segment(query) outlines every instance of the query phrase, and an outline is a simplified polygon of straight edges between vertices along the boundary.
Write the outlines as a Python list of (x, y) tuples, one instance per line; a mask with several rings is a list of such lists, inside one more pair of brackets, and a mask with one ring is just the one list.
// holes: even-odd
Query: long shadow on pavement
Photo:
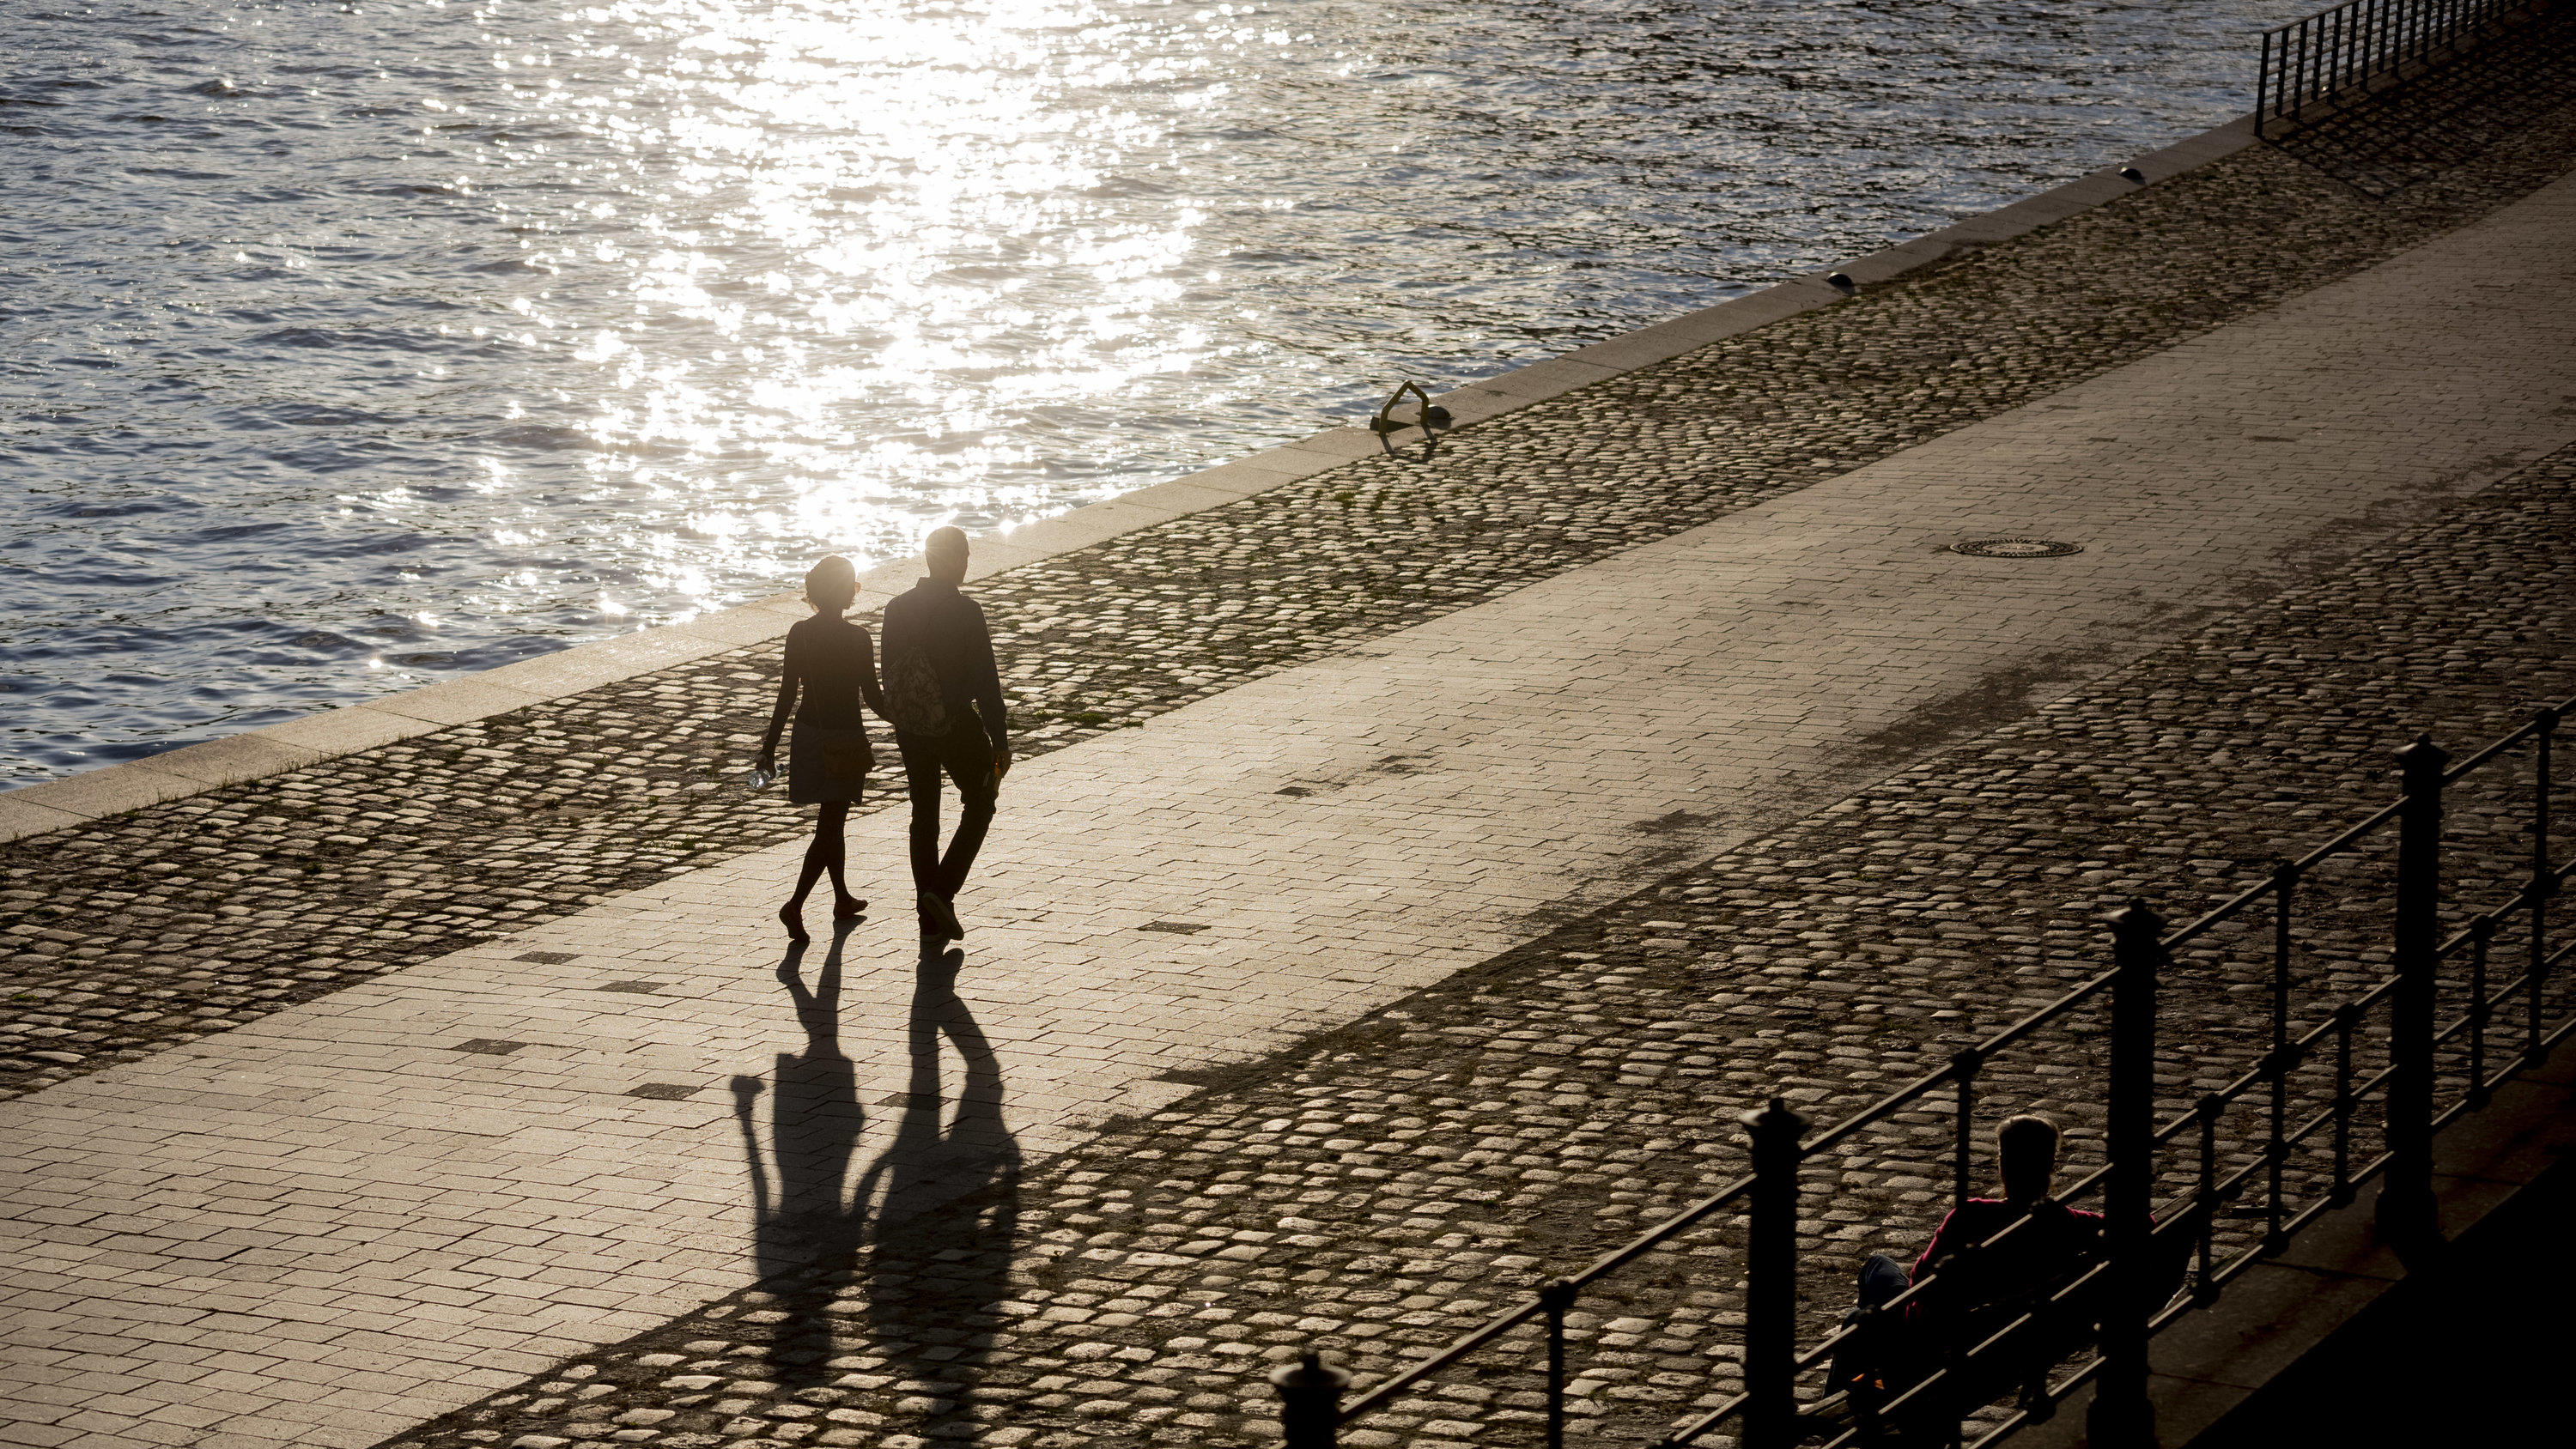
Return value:
[[(778, 969), (805, 1037), (803, 1050), (777, 1056), (765, 1148), (755, 1118), (763, 1084), (753, 1076), (734, 1079), (736, 1111), (756, 1198), (755, 1246), (760, 1278), (775, 1287), (767, 1361), (784, 1399), (842, 1380), (852, 1353), (907, 1362), (910, 1392), (944, 1399), (970, 1385), (1003, 1318), (999, 1305), (1009, 1292), (1010, 1247), (1017, 1224), (1021, 1153), (1002, 1116), (1003, 1092), (998, 1059), (955, 987), (962, 952), (926, 950), (920, 958), (908, 1016), (908, 1090), (876, 1105), (900, 1109), (893, 1138), (852, 1184), (849, 1172), (869, 1116), (857, 1096), (857, 1068), (840, 1046), (839, 996), (846, 925), (836, 932), (809, 988), (803, 977), (804, 946), (792, 947)], [(961, 1063), (957, 1090), (943, 1091), (943, 1039)], [(835, 1393), (805, 1395), (806, 1411), (831, 1422)], [(865, 1423), (874, 1416), (852, 1413), (842, 1423)]]

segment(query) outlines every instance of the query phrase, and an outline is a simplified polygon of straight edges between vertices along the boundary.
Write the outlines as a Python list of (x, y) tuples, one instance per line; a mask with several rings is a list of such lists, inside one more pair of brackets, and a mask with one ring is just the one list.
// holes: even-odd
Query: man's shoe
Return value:
[(918, 910), (925, 927), (924, 935), (936, 934), (948, 940), (962, 939), (963, 929), (948, 899), (928, 891), (919, 891), (917, 895)]

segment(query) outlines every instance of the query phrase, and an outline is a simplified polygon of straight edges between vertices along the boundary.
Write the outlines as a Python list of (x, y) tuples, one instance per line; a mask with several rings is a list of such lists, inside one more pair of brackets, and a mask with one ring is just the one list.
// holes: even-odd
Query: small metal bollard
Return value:
[(1319, 1350), (1305, 1349), (1299, 1364), (1275, 1369), (1269, 1377), (1281, 1400), (1280, 1417), (1286, 1449), (1334, 1449), (1340, 1417), (1340, 1399), (1353, 1380), (1350, 1372), (1324, 1363)]

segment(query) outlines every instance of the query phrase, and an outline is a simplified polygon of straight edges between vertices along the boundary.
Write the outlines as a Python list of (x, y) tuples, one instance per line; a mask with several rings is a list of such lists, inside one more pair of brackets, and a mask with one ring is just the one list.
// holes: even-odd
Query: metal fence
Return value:
[[(1750, 1172), (1342, 1405), (1351, 1375), (1313, 1356), (1275, 1375), (1289, 1449), (1331, 1446), (1339, 1428), (1387, 1410), (1447, 1369), (1535, 1324), (1544, 1365), (1544, 1443), (1561, 1449), (1567, 1426), (1568, 1314), (1603, 1280), (1692, 1236), (1724, 1235), (1743, 1250), (1741, 1389), (1662, 1438), (1673, 1449), (1725, 1428), (1749, 1449), (1855, 1444), (1895, 1416), (1919, 1434), (1928, 1420), (1957, 1444), (1961, 1419), (1997, 1403), (1997, 1373), (2010, 1374), (2020, 1397), (2000, 1421), (1989, 1408), (1975, 1442), (1988, 1443), (2039, 1417), (2080, 1384), (2094, 1381), (2093, 1443), (2153, 1443), (2146, 1387), (2149, 1338), (2377, 1178), (2379, 1225), (2401, 1248), (2438, 1243), (2432, 1184), (2432, 1136), (2576, 1029), (2570, 1002), (2545, 999), (2576, 942), (2551, 947), (2548, 906), (2576, 865), (2552, 861), (2552, 836), (2576, 822), (2554, 797), (2553, 744), (2572, 697), (2455, 764), (2426, 737), (2397, 752), (2403, 795), (2176, 930), (2138, 902), (2109, 918), (2113, 966), (1814, 1137), (1780, 1098), (1744, 1117)], [(2074, 1278), (1974, 1343), (1953, 1343), (1936, 1372), (1889, 1395), (1844, 1394), (1838, 1405), (1816, 1380), (1831, 1362), (2034, 1222), (2027, 1212), (1894, 1299), (1800, 1348), (1802, 1171), (1906, 1114), (1918, 1123), (1946, 1108), (1953, 1121), (1945, 1151), (1953, 1207), (1972, 1196), (1979, 1081), (2011, 1053), (2087, 1014), (2108, 1024), (2099, 1167), (2055, 1194), (2055, 1203), (2095, 1199), (2105, 1216), (2104, 1249)], [(2176, 965), (2220, 960), (2268, 971), (2259, 1060), (2194, 1098), (2185, 1084), (2206, 1072), (2204, 1039), (2160, 1027), (2158, 994), (2182, 978)], [(2486, 902), (2444, 935), (2444, 909), (2467, 898)], [(2031, 1360), (2028, 1331), (2045, 1328), (2065, 1345)], [(2248, 1020), (2241, 993), (2223, 1007), (2230, 1030)], [(2459, 806), (2446, 843), (2446, 799)]]
[(2511, 19), (2533, 9), (2528, 0), (2349, 0), (2345, 3), (2262, 34), (2255, 114), (2256, 137), (2264, 137), (2270, 122), (2294, 118), (2304, 106), (2318, 101), (2335, 102), (2368, 91), (2376, 79), (2399, 72), (2402, 67), (2471, 49)]

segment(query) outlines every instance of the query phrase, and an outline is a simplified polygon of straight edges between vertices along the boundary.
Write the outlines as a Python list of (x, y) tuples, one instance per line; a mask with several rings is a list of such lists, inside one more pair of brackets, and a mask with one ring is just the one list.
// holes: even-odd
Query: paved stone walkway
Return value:
[[(1550, 1270), (1596, 1253), (1741, 1170), (1733, 1114), (1778, 1090), (1828, 1121), (2102, 964), (2101, 910), (2140, 892), (2180, 915), (2386, 797), (2388, 745), (2425, 725), (2460, 743), (2497, 733), (2576, 683), (2560, 641), (2576, 621), (2576, 451), (2567, 451), (2369, 550), (2317, 582), (2240, 611), (2003, 727), (1338, 1029), (1231, 1072), (1207, 1091), (1035, 1168), (967, 1111), (946, 1128), (952, 1160), (984, 1164), (984, 1184), (943, 1214), (881, 1221), (846, 1252), (519, 1384), (398, 1443), (416, 1447), (614, 1438), (684, 1445), (996, 1443), (1068, 1448), (1257, 1439), (1275, 1405), (1262, 1370), (1309, 1341), (1378, 1372), (1461, 1332)], [(1733, 1389), (1732, 1223), (1612, 1282), (1574, 1314), (1579, 1426), (1591, 1437), (1640, 1442)], [(1805, 1225), (1816, 1307), (1838, 1309), (1842, 1274), (1858, 1254), (1917, 1243), (1942, 1205), (1949, 1121), (1936, 1112), (1843, 1156), (1835, 1200)], [(1536, 1378), (1497, 1354), (1345, 1438), (1363, 1447), (1534, 1442)], [(2168, 1007), (2208, 1048), (2165, 1082), (2168, 1109), (2248, 1063), (2261, 1044), (2235, 993), (2265, 970), (2258, 951), (2231, 961), (2188, 960), (2168, 978)], [(2090, 1165), (2099, 1023), (2081, 1021), (2048, 1054), (1991, 1068), (1985, 1119), (2036, 1108), (2071, 1122), (2077, 1166)], [(2332, 939), (2334, 922), (2385, 882), (2362, 878), (2303, 926), (2319, 990), (2348, 990), (2385, 961)], [(2495, 894), (2477, 870), (2527, 843), (2455, 831), (2453, 866), (2482, 900)], [(892, 1104), (916, 1133), (937, 1130), (941, 1111), (918, 1100)]]
[[(1263, 1348), (1165, 1331), (1235, 1321), (1218, 1262), (1276, 1265), (1395, 1205), (1367, 1189), (1329, 1191), (1304, 1215), (1107, 1253), (1122, 1300), (1033, 1279), (990, 1246), (1017, 1231), (1026, 1162), (1081, 1146), (1110, 1116), (1168, 1107), (1197, 1074), (1362, 1017), (1625, 892), (1638, 877), (1811, 815), (1944, 731), (2124, 665), (2226, 599), (2297, 575), (2297, 554), (2502, 475), (2576, 437), (2563, 380), (2576, 345), (2576, 183), (2559, 182), (2467, 229), (2266, 313), (1859, 470), (1030, 762), (1011, 782), (1007, 825), (967, 905), (979, 927), (962, 968), (914, 961), (899, 923), (875, 924), (783, 972), (758, 914), (794, 848), (753, 853), (24, 1099), (5, 1109), (15, 1235), (5, 1346), (14, 1437), (30, 1443), (363, 1443), (799, 1261), (896, 1250), (909, 1269), (864, 1273), (799, 1306), (725, 1308), (830, 1339), (831, 1321), (994, 1317), (992, 1330), (916, 1345), (909, 1378), (761, 1359), (779, 1379), (666, 1375), (693, 1404), (634, 1404), (578, 1373), (491, 1410), (628, 1438), (704, 1443), (723, 1435), (868, 1443), (890, 1411), (977, 1434), (1016, 1404), (1192, 1433), (1226, 1426), (1240, 1395), (1168, 1387)], [(1120, 1318), (1144, 1331), (1064, 1354), (1117, 1392), (1076, 1382), (976, 1400), (962, 1386), (1031, 1348), (998, 1326), (1018, 1305), (1041, 1326)], [(1941, 546), (1995, 533), (2076, 538), (2088, 551), (2070, 560), (1968, 560)], [(1211, 1223), (1254, 1167), (1156, 1184)], [(1426, 1329), (1467, 1306), (1394, 1286), (1385, 1317)], [(1503, 1192), (1466, 1186), (1417, 1217), (1428, 1234)], [(859, 824), (855, 859), (899, 861), (894, 819)], [(1123, 1218), (1126, 1192), (1050, 1233)], [(1388, 1131), (1444, 1156), (1430, 1117)], [(971, 1207), (988, 1250), (944, 1244)], [(1363, 1256), (1336, 1266), (1370, 1280), (1399, 1267)], [(1042, 1426), (1010, 1422), (985, 1436), (1014, 1443)], [(1356, 1182), (1396, 1169), (1339, 1163)]]
[[(984, 596), (1015, 638), (1014, 707), (1036, 752), (1133, 725), (1194, 698), (1337, 652), (1660, 536), (1741, 510), (2037, 397), (2366, 266), (2487, 212), (2559, 174), (2576, 142), (2576, 115), (2562, 111), (2457, 170), (2372, 203), (2266, 150), (2252, 150), (1946, 266), (1463, 433), (1429, 466), (1371, 461), (1155, 527), (992, 581)], [(764, 709), (775, 644), (762, 644), (316, 766), (0, 846), (0, 1092), (24, 1091), (143, 1056), (793, 835), (794, 811), (728, 789)]]

